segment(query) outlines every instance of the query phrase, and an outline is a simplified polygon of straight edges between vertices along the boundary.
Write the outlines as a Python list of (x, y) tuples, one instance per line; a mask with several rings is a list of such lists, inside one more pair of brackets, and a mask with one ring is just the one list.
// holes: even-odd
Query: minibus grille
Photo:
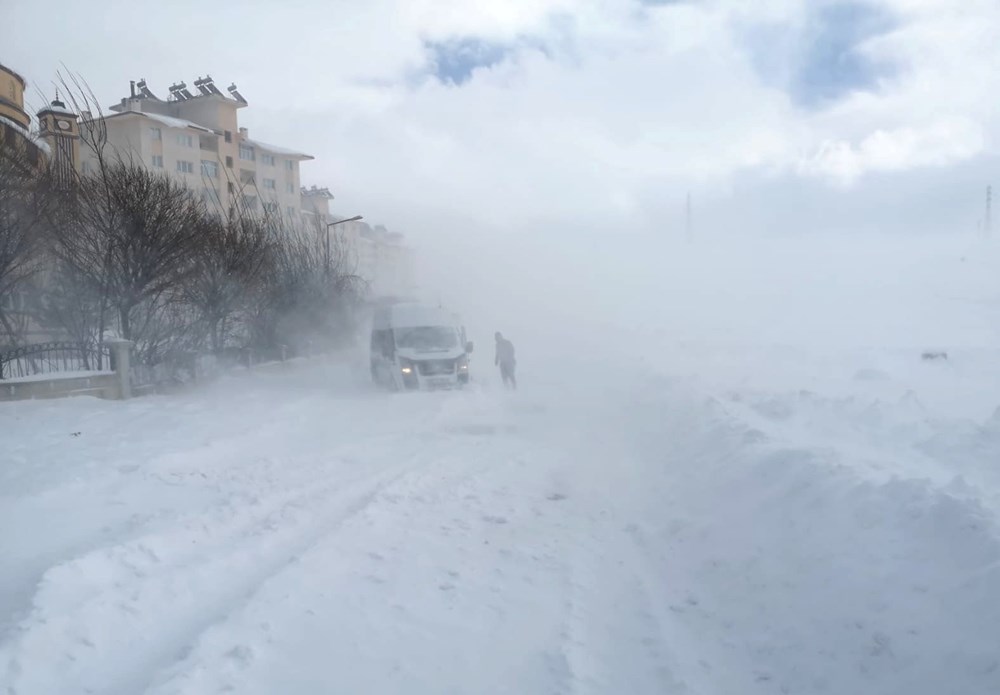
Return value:
[(418, 362), (418, 369), (421, 375), (426, 376), (446, 375), (454, 373), (454, 360), (424, 360)]

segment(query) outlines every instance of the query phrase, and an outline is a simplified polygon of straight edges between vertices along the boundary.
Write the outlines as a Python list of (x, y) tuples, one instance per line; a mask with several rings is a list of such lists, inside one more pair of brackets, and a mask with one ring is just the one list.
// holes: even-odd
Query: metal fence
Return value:
[(11, 379), (56, 373), (87, 372), (113, 370), (110, 347), (106, 345), (91, 345), (74, 342), (48, 342), (0, 350), (0, 379)]
[(162, 356), (153, 364), (143, 363), (137, 360), (130, 365), (129, 376), (133, 390), (138, 393), (143, 393), (180, 386), (191, 383), (212, 379), (221, 372), (221, 364), (214, 355), (191, 352), (174, 352)]
[(179, 351), (157, 356), (156, 361), (151, 364), (135, 360), (131, 364), (129, 372), (130, 382), (133, 389), (140, 393), (179, 386), (189, 383), (210, 380), (218, 377), (230, 370), (242, 368), (252, 368), (264, 363), (281, 362), (300, 356), (300, 352), (284, 345), (266, 349), (253, 348), (230, 348), (215, 354)]

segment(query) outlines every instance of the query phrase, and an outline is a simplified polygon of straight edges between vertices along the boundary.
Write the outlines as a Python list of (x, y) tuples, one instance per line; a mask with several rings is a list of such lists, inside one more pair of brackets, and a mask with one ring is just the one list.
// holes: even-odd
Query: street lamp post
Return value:
[(330, 249), (330, 228), (336, 225), (351, 222), (359, 221), (363, 219), (362, 215), (358, 215), (353, 217), (332, 222), (326, 225), (325, 254), (325, 269), (328, 274), (330, 271), (330, 262), (331, 258)]

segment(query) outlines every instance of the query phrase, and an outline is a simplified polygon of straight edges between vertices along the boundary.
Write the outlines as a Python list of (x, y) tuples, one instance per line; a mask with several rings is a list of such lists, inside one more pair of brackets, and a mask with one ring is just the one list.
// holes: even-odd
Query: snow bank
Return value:
[[(664, 495), (647, 503), (671, 510), (658, 524), (640, 526), (644, 541), (660, 553), (664, 595), (691, 649), (683, 672), (689, 683), (702, 683), (697, 692), (785, 693), (1000, 693), (1000, 532), (995, 468), (1000, 437), (996, 418), (967, 431), (946, 422), (899, 429), (892, 425), (911, 420), (911, 403), (865, 409), (857, 403), (794, 395), (754, 401), (709, 399), (696, 408), (684, 400), (667, 405), (656, 392), (628, 412), (643, 427), (646, 485)], [(960, 451), (962, 476), (951, 470)], [(975, 473), (984, 475), (981, 486), (969, 483)], [(765, 414), (754, 419), (738, 417), (748, 411)]]

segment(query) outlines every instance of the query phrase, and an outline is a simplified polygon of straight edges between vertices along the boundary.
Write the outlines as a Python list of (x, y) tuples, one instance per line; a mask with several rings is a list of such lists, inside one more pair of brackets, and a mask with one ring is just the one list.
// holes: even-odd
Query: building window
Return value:
[(288, 171), (295, 171), (295, 166), (296, 162), (293, 160), (286, 160), (285, 163), (285, 169)]
[(91, 163), (88, 161), (83, 161), (81, 167), (81, 172), (85, 175), (89, 175), (92, 171)]
[(264, 202), (263, 207), (264, 211), (268, 213), (277, 213), (279, 210), (279, 206), (277, 202)]
[(243, 204), (247, 210), (256, 210), (257, 206), (258, 199), (256, 196), (248, 195), (243, 195)]
[(224, 131), (224, 138), (226, 143), (231, 143), (232, 141), (232, 132), (227, 130), (228, 131)]
[(227, 189), (229, 194), (234, 194), (235, 188), (234, 183), (230, 180), (227, 184)]
[(186, 161), (177, 161), (177, 171), (181, 173), (188, 174), (194, 173), (194, 166), (192, 162)]
[(289, 206), (286, 208), (286, 212), (289, 218), (295, 218), (297, 215), (297, 209), (293, 206)]
[(189, 147), (193, 147), (193, 139), (191, 135), (184, 133), (178, 133), (177, 136), (177, 143), (183, 146)]
[(162, 155), (152, 155), (152, 168), (164, 168), (164, 161)]
[(241, 144), (239, 148), (239, 156), (241, 160), (250, 161), (255, 161), (255, 151), (253, 147)]
[(149, 131), (151, 139), (155, 141), (159, 141), (162, 140), (162, 130), (158, 127), (150, 127)]
[(286, 192), (289, 194), (293, 194), (296, 192), (296, 188), (294, 183), (293, 182), (289, 182), (287, 183), (286, 184)]
[(275, 160), (274, 156), (270, 154), (262, 153), (261, 157), (261, 161), (264, 165), (273, 166), (275, 165)]
[(212, 178), (219, 178), (219, 170), (217, 162), (210, 160), (201, 160), (202, 174)]
[(229, 168), (233, 168), (233, 158), (230, 156), (226, 156), (226, 166)]
[(264, 178), (262, 181), (263, 188), (269, 190), (276, 190), (276, 182), (274, 179), (270, 179)]
[(251, 170), (241, 169), (240, 172), (240, 182), (243, 184), (255, 184), (255, 172)]

